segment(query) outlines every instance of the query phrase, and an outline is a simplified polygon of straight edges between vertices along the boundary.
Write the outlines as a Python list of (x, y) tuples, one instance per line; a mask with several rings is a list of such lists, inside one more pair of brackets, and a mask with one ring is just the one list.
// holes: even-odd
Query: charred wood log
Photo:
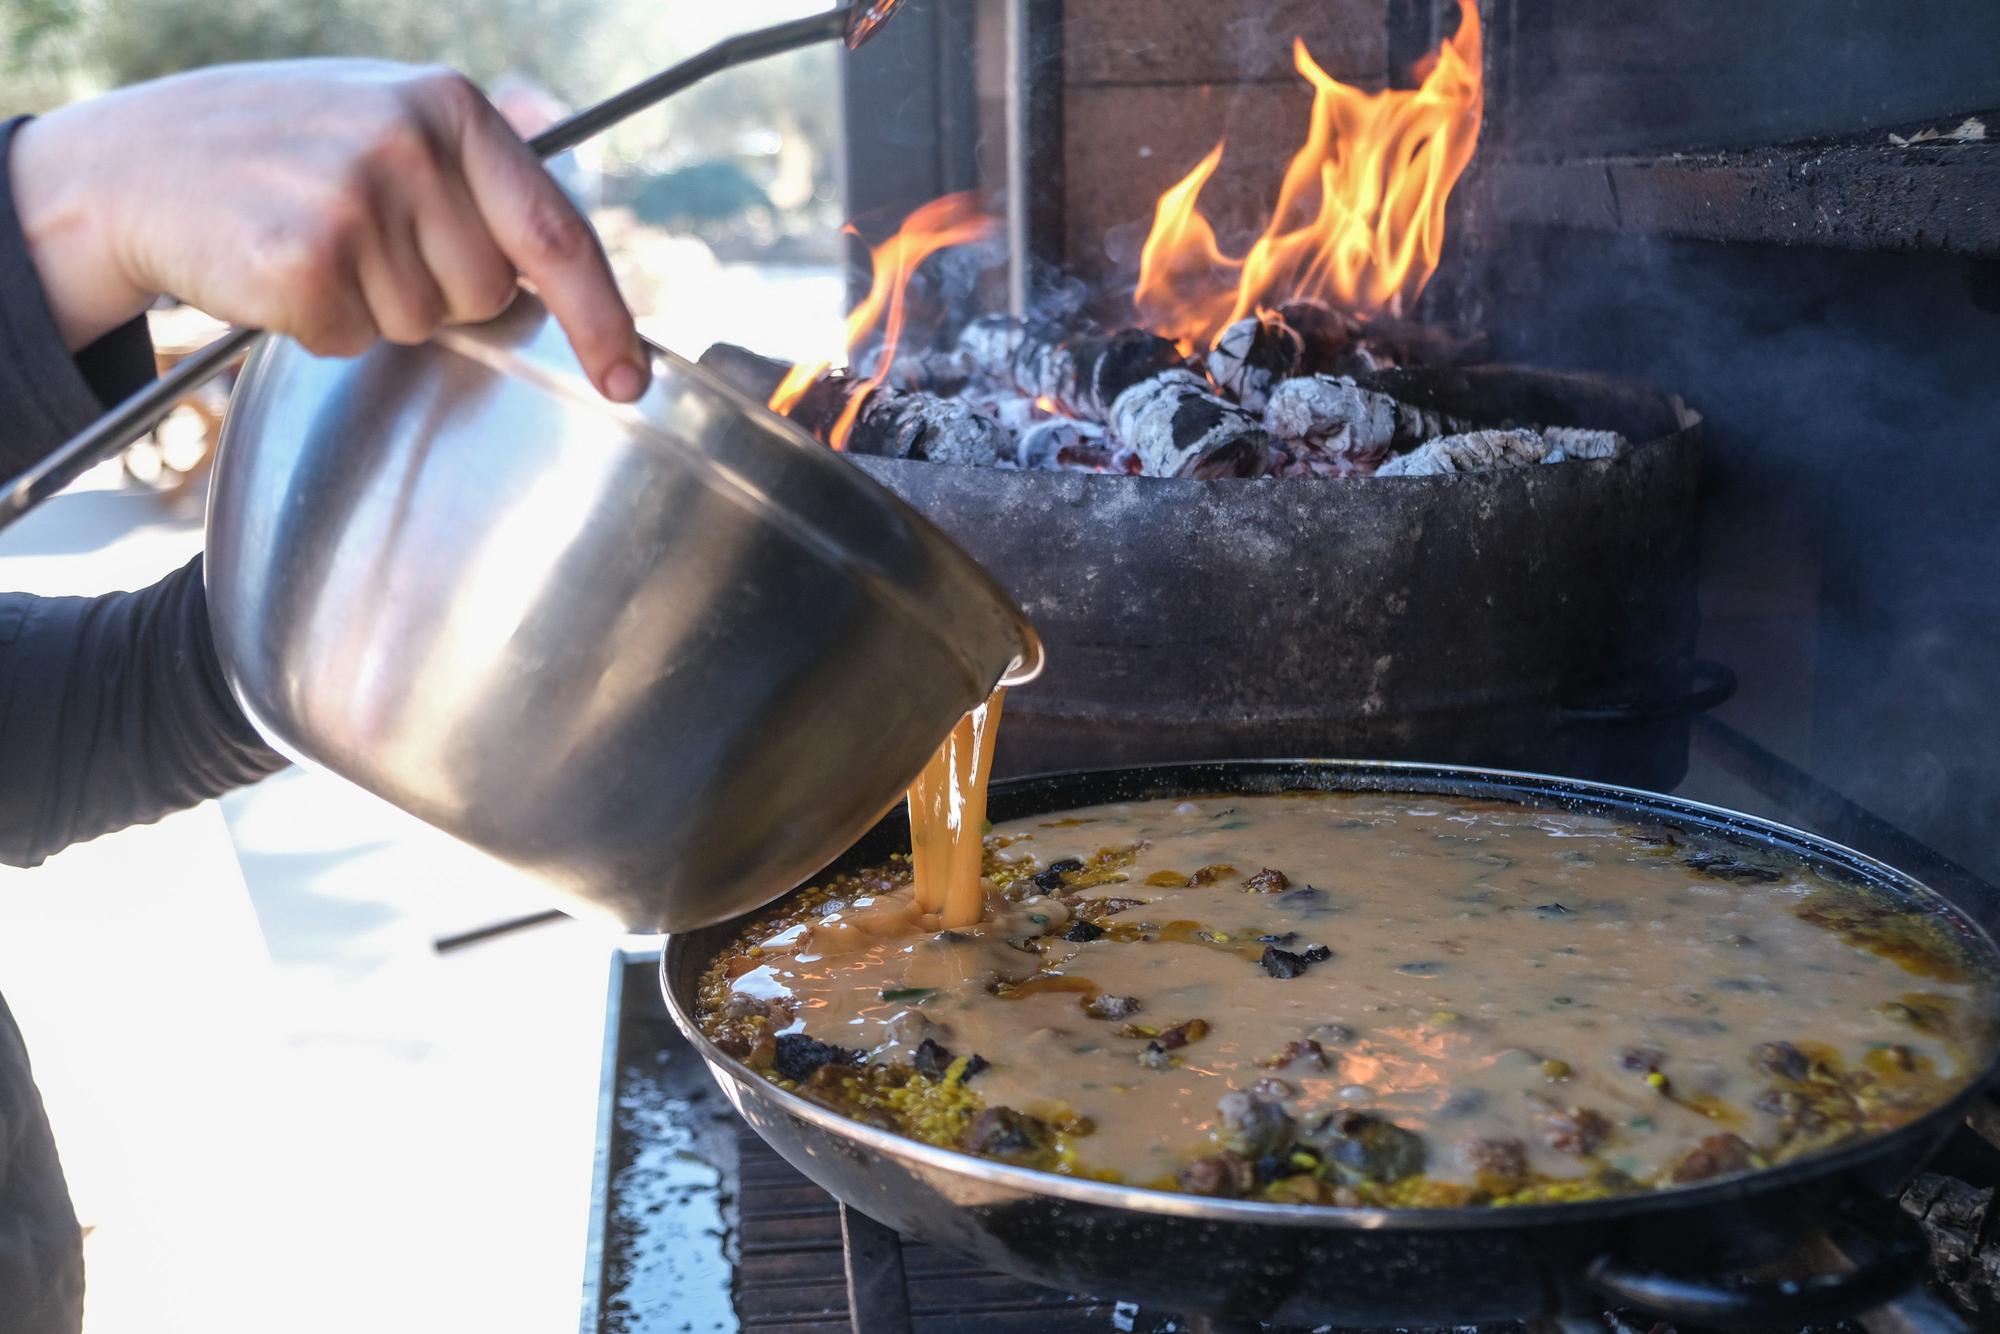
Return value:
[(1286, 381), (1274, 390), (1265, 412), (1265, 423), (1271, 434), (1280, 440), (1330, 458), (1343, 458), (1364, 466), (1438, 436), (1462, 432), (1471, 425), (1466, 420), (1404, 403), (1386, 394), (1363, 388), (1353, 378), (1318, 375)]
[(1207, 372), (1218, 387), (1252, 413), (1264, 411), (1277, 384), (1301, 375), (1307, 352), (1304, 338), (1280, 313), (1270, 313), (1244, 318), (1224, 329), (1206, 357)]
[(1263, 476), (1271, 469), (1274, 451), (1271, 439), (1256, 416), (1212, 393), (1204, 380), (1187, 369), (1169, 369), (1126, 390), (1113, 405), (1111, 426), (1114, 435), (1136, 453), (1143, 476), (1211, 478)]
[[(901, 352), (893, 358), (882, 380), (882, 384), (895, 389), (927, 392), (941, 396), (954, 396), (964, 390), (972, 377), (973, 369), (969, 358), (960, 350), (927, 348), (911, 352)], [(865, 375), (875, 376), (880, 366), (881, 354), (879, 347), (862, 360)]]
[(1949, 1299), (1968, 1315), (1980, 1319), (1980, 1329), (2000, 1321), (2000, 1208), (1996, 1208), (1995, 1189), (1978, 1189), (1952, 1177), (1923, 1172), (1901, 1196), (1901, 1207), (1916, 1219), (1930, 1243), (1933, 1278)]
[(993, 466), (1013, 453), (1013, 440), (1004, 428), (963, 401), (879, 386), (843, 372), (829, 372), (814, 380), (788, 412), (789, 417), (819, 439), (829, 443), (854, 394), (865, 395), (844, 447), (851, 453), (972, 466)]
[(711, 372), (726, 383), (760, 402), (767, 402), (792, 368), (790, 363), (766, 357), (734, 344), (718, 343), (708, 348), (698, 359), (697, 365)]
[(1443, 437), (1391, 458), (1376, 470), (1376, 476), (1432, 476), (1542, 463), (1551, 445), (1537, 432), (1517, 429), (1490, 429)]
[(1170, 369), (1182, 367), (1185, 360), (1173, 343), (1146, 330), (1128, 329), (1109, 334), (1088, 333), (1071, 335), (1051, 324), (1027, 324), (1003, 315), (974, 320), (960, 335), (959, 348), (976, 376), (1001, 384), (1010, 384), (1026, 398), (1044, 400), (1059, 415), (1099, 422), (1109, 422), (1115, 401), (1127, 390)]

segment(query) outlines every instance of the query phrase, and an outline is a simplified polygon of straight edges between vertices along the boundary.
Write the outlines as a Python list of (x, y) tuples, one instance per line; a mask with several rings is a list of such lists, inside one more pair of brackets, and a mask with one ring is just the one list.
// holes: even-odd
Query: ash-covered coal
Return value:
[[(1423, 476), (1618, 456), (1628, 445), (1614, 432), (1450, 413), (1400, 399), (1407, 387), (1382, 383), (1381, 371), (1457, 364), (1475, 345), (1451, 331), (1397, 319), (1365, 321), (1310, 302), (1293, 302), (1229, 325), (1203, 355), (1142, 328), (1100, 329), (1078, 319), (1028, 321), (999, 315), (974, 319), (949, 345), (900, 350), (884, 364), (879, 349), (857, 359), (857, 371), (826, 370), (788, 404), (787, 414), (817, 438), (853, 452), (979, 466), (1193, 478)], [(783, 364), (718, 344), (701, 361), (745, 391), (769, 396)]]

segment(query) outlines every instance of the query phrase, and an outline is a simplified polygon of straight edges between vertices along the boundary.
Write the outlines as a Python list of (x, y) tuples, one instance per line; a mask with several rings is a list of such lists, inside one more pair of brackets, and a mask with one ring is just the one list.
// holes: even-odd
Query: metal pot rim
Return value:
[[(1903, 1126), (1858, 1140), (1839, 1149), (1711, 1182), (1572, 1203), (1441, 1208), (1356, 1208), (1218, 1199), (1095, 1181), (1019, 1167), (927, 1144), (863, 1124), (783, 1089), (715, 1047), (676, 993), (675, 977), (708, 961), (693, 961), (687, 933), (669, 935), (661, 952), (661, 989), (675, 1024), (713, 1070), (750, 1085), (785, 1111), (877, 1154), (908, 1160), (928, 1169), (1021, 1192), (1061, 1198), (1081, 1205), (1226, 1224), (1369, 1232), (1445, 1232), (1605, 1221), (1746, 1200), (1821, 1179), (1831, 1179), (1903, 1142), (1940, 1133), (2000, 1076), (2000, 1032), (1989, 1027), (1985, 1062), (1953, 1098)], [(1507, 770), (1422, 762), (1268, 758), (1094, 768), (1028, 775), (993, 784), (994, 795), (1065, 781), (1206, 770), (1229, 771), (1287, 768), (1441, 783), (1499, 784), (1571, 801), (1592, 801), (1672, 812), (1745, 834), (1762, 834), (1883, 881), (1888, 886), (1945, 909), (1990, 978), (2000, 974), (2000, 950), (1986, 933), (1923, 883), (1865, 854), (1782, 823), (1691, 800), (1615, 785)], [(738, 930), (750, 913), (722, 925)], [(1390, 786), (1358, 790), (1404, 790)]]

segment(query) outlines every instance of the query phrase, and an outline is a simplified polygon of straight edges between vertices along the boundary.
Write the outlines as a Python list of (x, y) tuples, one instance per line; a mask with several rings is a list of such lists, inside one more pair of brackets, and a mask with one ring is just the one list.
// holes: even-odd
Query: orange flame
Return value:
[[(902, 332), (908, 282), (925, 259), (938, 250), (987, 238), (995, 230), (995, 220), (979, 210), (970, 191), (937, 198), (912, 212), (895, 235), (871, 251), (872, 281), (868, 294), (850, 313), (847, 323), (847, 345), (851, 356), (881, 322), (884, 329), (874, 375), (848, 395), (841, 415), (829, 433), (829, 444), (842, 450), (868, 393), (883, 382), (892, 366)], [(769, 406), (782, 415), (794, 405), (809, 386), (831, 367), (831, 362), (796, 364), (770, 397)]]
[(1222, 160), (1223, 142), (1159, 198), (1133, 301), (1142, 323), (1169, 338), (1207, 343), (1234, 321), (1294, 299), (1316, 300), (1365, 316), (1385, 311), (1396, 315), (1419, 294), (1440, 261), (1446, 199), (1472, 156), (1482, 117), (1481, 40), (1475, 0), (1460, 0), (1461, 24), (1432, 57), (1417, 89), (1367, 92), (1337, 81), (1316, 64), (1300, 39), (1294, 42), (1295, 67), (1315, 90), (1308, 138), (1289, 165), (1264, 232), (1241, 259), (1225, 255), (1199, 203), (1199, 194)]

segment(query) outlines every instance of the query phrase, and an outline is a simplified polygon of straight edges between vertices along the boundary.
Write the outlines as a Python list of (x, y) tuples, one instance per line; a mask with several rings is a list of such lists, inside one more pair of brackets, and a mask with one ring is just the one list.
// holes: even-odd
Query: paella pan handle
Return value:
[(1687, 690), (1660, 698), (1623, 700), (1613, 699), (1583, 701), (1563, 706), (1561, 713), (1564, 721), (1582, 723), (1635, 723), (1668, 721), (1707, 712), (1721, 705), (1735, 694), (1738, 682), (1735, 672), (1725, 664), (1699, 659), (1693, 665), (1693, 681)]
[(1652, 1268), (1616, 1253), (1601, 1255), (1588, 1266), (1585, 1277), (1598, 1292), (1614, 1302), (1674, 1320), (1700, 1324), (1810, 1323), (1883, 1307), (1919, 1283), (1929, 1261), (1929, 1246), (1919, 1226), (1895, 1202), (1866, 1194), (1856, 1197), (1813, 1219), (1818, 1233), (1802, 1237), (1793, 1254), (1811, 1254), (1820, 1240), (1831, 1242), (1853, 1267), (1843, 1271), (1815, 1273), (1805, 1277), (1762, 1279), (1707, 1273), (1675, 1273)]

